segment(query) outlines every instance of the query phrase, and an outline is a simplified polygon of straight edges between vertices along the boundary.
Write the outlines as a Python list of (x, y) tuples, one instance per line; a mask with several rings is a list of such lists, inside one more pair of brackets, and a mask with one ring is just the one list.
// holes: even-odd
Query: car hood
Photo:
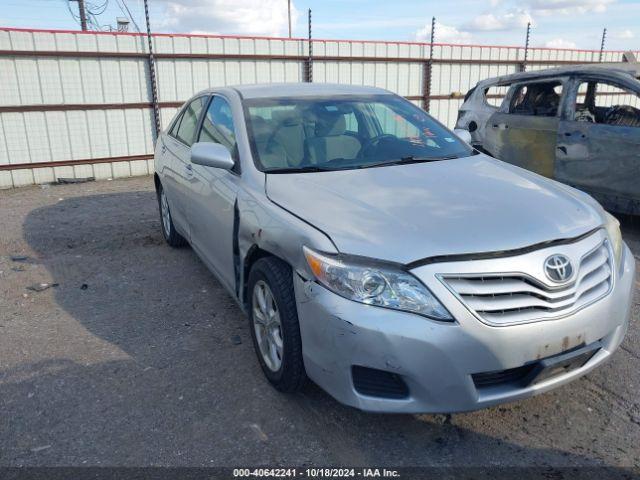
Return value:
[(466, 158), (433, 162), (341, 171), (285, 174), (267, 174), (266, 191), (272, 201), (326, 233), (340, 252), (399, 262), (404, 264), (434, 256), (492, 252), (517, 249), (545, 242), (579, 236), (603, 224), (597, 204), (588, 203), (582, 193), (527, 171), (480, 154)]

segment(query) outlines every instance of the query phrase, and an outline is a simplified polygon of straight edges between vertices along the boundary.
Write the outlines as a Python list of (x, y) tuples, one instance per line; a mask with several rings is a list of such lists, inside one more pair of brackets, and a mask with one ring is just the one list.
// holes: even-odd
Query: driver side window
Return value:
[(552, 117), (557, 116), (563, 89), (563, 84), (559, 81), (550, 81), (548, 82), (536, 82), (518, 86), (515, 91), (511, 99), (508, 112), (512, 114), (529, 116)]
[(239, 175), (240, 171), (240, 165), (232, 112), (230, 105), (225, 99), (219, 96), (214, 96), (210, 103), (202, 121), (202, 125), (197, 138), (197, 142), (204, 142), (219, 143), (227, 148), (235, 162), (235, 164), (231, 171)]
[(225, 146), (230, 152), (234, 153), (236, 149), (236, 137), (233, 122), (233, 118), (231, 109), (227, 101), (218, 96), (214, 96), (204, 117), (198, 140), (200, 142), (206, 142), (219, 143)]

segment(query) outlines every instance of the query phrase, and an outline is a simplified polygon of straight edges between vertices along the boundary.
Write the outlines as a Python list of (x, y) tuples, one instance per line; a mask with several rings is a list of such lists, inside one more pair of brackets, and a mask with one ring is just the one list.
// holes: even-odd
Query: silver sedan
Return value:
[(267, 380), (284, 393), (298, 390), (309, 377), (338, 400), (364, 410), (388, 412), (451, 412), (472, 410), (541, 393), (577, 378), (606, 361), (620, 344), (628, 327), (635, 266), (632, 254), (621, 238), (618, 221), (582, 192), (479, 153), (415, 105), (387, 91), (373, 88), (315, 84), (242, 85), (205, 91), (188, 100), (156, 142), (155, 175), (164, 238), (174, 248), (189, 244), (248, 315), (257, 356)]

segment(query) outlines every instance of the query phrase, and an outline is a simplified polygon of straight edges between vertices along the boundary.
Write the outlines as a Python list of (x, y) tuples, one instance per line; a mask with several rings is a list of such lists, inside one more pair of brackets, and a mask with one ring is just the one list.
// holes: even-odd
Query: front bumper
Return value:
[[(438, 282), (425, 282), (457, 320), (451, 323), (433, 321), (417, 315), (365, 305), (342, 298), (314, 282), (304, 280), (296, 275), (294, 281), (299, 317), (305, 367), (309, 377), (339, 401), (363, 410), (380, 412), (427, 413), (469, 411), (524, 398), (555, 388), (583, 375), (608, 359), (624, 338), (630, 317), (635, 277), (635, 260), (625, 244), (620, 270), (616, 271), (613, 289), (606, 297), (564, 318), (500, 327), (487, 325), (474, 316), (445, 286)], [(524, 387), (511, 385), (477, 388), (471, 374), (516, 368), (583, 345), (590, 345), (601, 341), (601, 348), (581, 367)], [(399, 400), (359, 394), (353, 386), (352, 366), (361, 366), (398, 374), (408, 386), (409, 395)], [(413, 271), (424, 280), (423, 273)]]

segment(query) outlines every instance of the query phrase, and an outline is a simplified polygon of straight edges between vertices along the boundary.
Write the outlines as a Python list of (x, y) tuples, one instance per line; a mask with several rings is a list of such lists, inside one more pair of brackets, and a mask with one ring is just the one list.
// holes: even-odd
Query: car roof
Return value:
[(621, 62), (617, 63), (610, 63), (579, 65), (573, 65), (542, 70), (526, 72), (520, 72), (491, 78), (480, 81), (478, 85), (508, 84), (520, 81), (558, 77), (570, 75), (596, 75), (612, 79), (616, 78), (621, 79), (637, 78), (640, 74), (640, 64), (636, 62)]
[[(322, 83), (274, 83), (270, 84), (250, 84), (231, 86), (226, 88), (235, 90), (245, 99), (296, 97), (330, 96), (341, 95), (382, 95), (380, 94), (393, 95), (388, 91), (380, 88), (365, 86)], [(221, 90), (212, 89), (209, 93), (214, 93)]]

